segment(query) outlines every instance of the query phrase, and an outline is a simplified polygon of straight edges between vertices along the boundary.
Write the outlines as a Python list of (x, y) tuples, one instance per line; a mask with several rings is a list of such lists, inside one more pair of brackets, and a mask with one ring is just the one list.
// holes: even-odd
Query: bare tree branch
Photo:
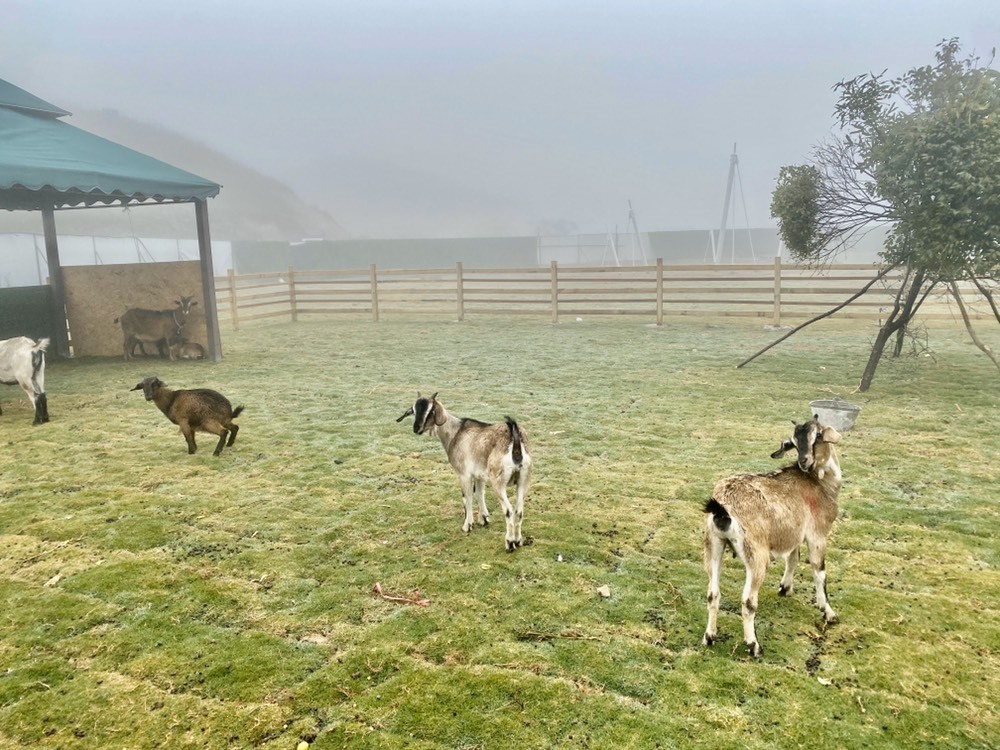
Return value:
[(975, 345), (990, 358), (996, 367), (1000, 370), (1000, 362), (990, 347), (980, 340), (973, 327), (970, 318), (956, 282), (952, 281), (950, 284), (950, 289), (958, 307), (969, 335)]

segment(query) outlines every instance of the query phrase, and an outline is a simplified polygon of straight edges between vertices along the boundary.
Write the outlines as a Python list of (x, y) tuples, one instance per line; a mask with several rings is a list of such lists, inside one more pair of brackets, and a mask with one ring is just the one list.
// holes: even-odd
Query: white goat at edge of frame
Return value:
[(747, 570), (741, 609), (745, 642), (752, 657), (762, 654), (755, 630), (758, 594), (771, 558), (785, 558), (785, 567), (778, 594), (787, 595), (793, 590), (793, 576), (801, 544), (806, 543), (815, 581), (816, 606), (823, 612), (826, 623), (834, 623), (838, 617), (827, 601), (825, 558), (827, 539), (838, 513), (837, 499), (842, 477), (834, 444), (840, 441), (841, 434), (833, 427), (820, 425), (817, 416), (811, 421), (795, 426), (793, 433), (771, 457), (778, 458), (789, 450), (797, 449), (796, 463), (767, 474), (737, 475), (719, 481), (705, 507), (704, 565), (708, 576), (708, 622), (702, 643), (711, 645), (716, 637), (720, 596), (719, 581), (723, 555), (727, 546), (744, 564)]
[(36, 342), (30, 338), (22, 336), (0, 341), (0, 383), (10, 385), (19, 384), (28, 396), (34, 408), (34, 425), (48, 422), (47, 398), (44, 387), (45, 352), (50, 342), (49, 338), (43, 338)]
[[(532, 464), (524, 434), (513, 419), (506, 417), (504, 424), (490, 424), (469, 418), (461, 418), (451, 415), (436, 398), (437, 392), (427, 399), (418, 393), (417, 402), (395, 421), (399, 422), (409, 415), (414, 415), (413, 431), (417, 434), (431, 433), (439, 438), (458, 477), (462, 488), (465, 511), (464, 532), (469, 533), (474, 525), (473, 508), (473, 495), (478, 499), (480, 525), (488, 526), (489, 516), (485, 501), (485, 481), (489, 482), (501, 503), (506, 521), (505, 548), (510, 553), (523, 544), (522, 533), (523, 505), (530, 478)], [(507, 495), (507, 486), (516, 482), (516, 504), (512, 506)]]

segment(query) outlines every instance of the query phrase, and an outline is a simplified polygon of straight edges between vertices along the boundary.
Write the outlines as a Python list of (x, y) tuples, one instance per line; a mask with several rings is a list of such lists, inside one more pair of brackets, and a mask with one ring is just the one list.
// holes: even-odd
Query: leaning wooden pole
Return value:
[(842, 303), (831, 309), (797, 326), (781, 337), (742, 362), (737, 365), (735, 369), (739, 369), (804, 328), (820, 320), (830, 316), (847, 306), (868, 291), (871, 287), (888, 273), (896, 267), (894, 266), (883, 270), (869, 282), (859, 291)]

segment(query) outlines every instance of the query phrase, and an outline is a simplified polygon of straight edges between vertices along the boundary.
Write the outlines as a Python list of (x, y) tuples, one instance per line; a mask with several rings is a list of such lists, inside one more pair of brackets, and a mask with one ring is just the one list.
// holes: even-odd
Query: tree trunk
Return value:
[(900, 315), (901, 324), (896, 332), (896, 340), (893, 352), (893, 358), (899, 358), (901, 355), (906, 333), (915, 311), (914, 307), (923, 282), (924, 276), (923, 271), (917, 273), (915, 278), (908, 291), (904, 305)]
[(869, 390), (877, 368), (883, 355), (886, 344), (892, 335), (904, 330), (918, 307), (917, 301), (925, 276), (923, 271), (917, 271), (911, 283), (907, 284), (911, 269), (907, 269), (906, 275), (897, 294), (893, 308), (880, 329), (873, 344), (869, 359), (864, 370), (858, 390), (865, 393)]

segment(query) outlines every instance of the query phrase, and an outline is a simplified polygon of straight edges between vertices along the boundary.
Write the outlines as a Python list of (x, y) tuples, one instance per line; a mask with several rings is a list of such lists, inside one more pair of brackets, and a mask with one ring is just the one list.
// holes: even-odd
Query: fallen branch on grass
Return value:
[(421, 599), (419, 589), (415, 589), (412, 597), (398, 596), (394, 596), (384, 593), (379, 582), (376, 582), (373, 588), (373, 594), (385, 600), (411, 604), (419, 606), (429, 606), (430, 603), (428, 599)]
[(588, 636), (572, 630), (565, 630), (558, 632), (541, 632), (528, 630), (516, 632), (515, 636), (518, 640), (525, 641), (548, 641), (558, 638), (574, 640), (589, 640), (598, 641), (603, 639), (599, 636)]

